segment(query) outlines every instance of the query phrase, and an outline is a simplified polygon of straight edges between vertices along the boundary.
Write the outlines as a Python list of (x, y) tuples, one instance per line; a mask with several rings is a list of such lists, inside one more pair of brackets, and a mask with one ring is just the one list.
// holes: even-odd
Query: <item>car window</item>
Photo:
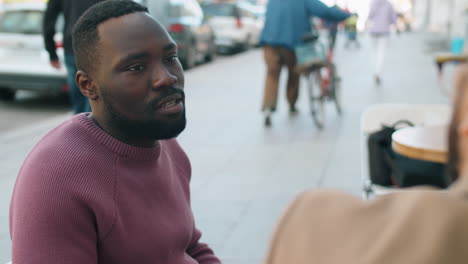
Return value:
[(39, 11), (13, 11), (4, 13), (4, 15), (0, 17), (0, 32), (11, 33), (36, 34), (41, 34), (42, 30), (42, 26), (43, 12)]
[(42, 14), (38, 12), (28, 12), (24, 14), (24, 16), (21, 27), (22, 27), (22, 32), (25, 33), (40, 33), (42, 32), (41, 27), (42, 23)]
[(202, 8), (205, 16), (208, 17), (218, 16), (227, 17), (234, 17), (238, 16), (238, 12), (235, 5), (231, 4), (202, 4)]

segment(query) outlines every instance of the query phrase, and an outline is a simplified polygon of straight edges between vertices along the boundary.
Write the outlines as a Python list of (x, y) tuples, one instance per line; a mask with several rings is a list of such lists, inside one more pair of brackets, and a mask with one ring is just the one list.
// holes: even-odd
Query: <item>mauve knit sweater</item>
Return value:
[(187, 264), (215, 264), (220, 262), (208, 246), (199, 242), (201, 234), (195, 226), (190, 204), (189, 184), (191, 173), (189, 160), (175, 139), (160, 142), (155, 148), (142, 148), (131, 146), (121, 142), (107, 134), (84, 114), (79, 114), (48, 133), (34, 148), (25, 161), (17, 179), (10, 209), (10, 230), (13, 246), (13, 264), (20, 264)]

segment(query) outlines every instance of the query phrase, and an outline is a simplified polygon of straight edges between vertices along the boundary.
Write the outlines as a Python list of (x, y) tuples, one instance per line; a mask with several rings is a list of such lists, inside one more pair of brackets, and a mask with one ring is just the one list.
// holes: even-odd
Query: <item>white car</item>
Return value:
[(261, 31), (263, 27), (263, 20), (259, 14), (258, 7), (247, 2), (202, 2), (201, 6), (204, 12), (205, 17), (215, 32), (216, 44), (219, 52), (229, 52), (235, 50), (245, 50), (253, 46), (258, 45)]
[[(27, 90), (50, 93), (60, 93), (68, 90), (66, 83), (66, 71), (64, 65), (58, 70), (50, 66), (49, 61), (49, 56), (44, 47), (44, 43), (42, 35), (42, 22), (45, 9), (45, 3), (23, 3), (19, 4), (9, 4), (4, 6), (4, 12), (0, 19), (0, 98), (7, 100), (13, 100), (17, 90)], [(58, 47), (60, 46), (61, 32), (56, 37)], [(63, 49), (59, 48), (58, 51), (60, 57), (63, 58)]]

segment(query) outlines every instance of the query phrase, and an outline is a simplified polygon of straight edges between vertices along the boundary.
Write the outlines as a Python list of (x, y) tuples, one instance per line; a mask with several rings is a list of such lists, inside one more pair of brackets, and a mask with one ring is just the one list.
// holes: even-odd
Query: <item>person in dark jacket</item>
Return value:
[(70, 90), (69, 91), (73, 112), (76, 114), (90, 111), (90, 106), (87, 98), (82, 95), (75, 81), (75, 77), (77, 70), (75, 63), (75, 59), (72, 47), (72, 29), (75, 23), (82, 14), (91, 6), (104, 0), (49, 0), (47, 6), (43, 22), (43, 35), (46, 49), (49, 54), (51, 66), (58, 69), (62, 67), (57, 53), (57, 49), (54, 37), (56, 33), (56, 26), (59, 15), (62, 14), (64, 18), (63, 40), (64, 54), (65, 52), (64, 60), (67, 71), (67, 82)]
[(260, 39), (260, 43), (263, 47), (264, 55), (264, 59), (267, 66), (267, 74), (265, 84), (263, 103), (263, 110), (265, 114), (265, 126), (271, 126), (270, 114), (277, 109), (276, 108), (279, 80), (281, 69), (284, 64), (288, 67), (288, 72), (287, 97), (291, 113), (296, 111), (296, 103), (298, 96), (299, 76), (294, 70), (296, 63), (296, 57), (294, 51), (295, 47), (303, 43), (302, 39), (305, 33), (311, 32), (310, 18), (314, 16), (319, 17), (325, 20), (337, 22), (344, 20), (349, 17), (349, 14), (339, 9), (327, 6), (319, 0), (297, 0), (293, 1), (277, 0), (268, 0), (265, 25)]

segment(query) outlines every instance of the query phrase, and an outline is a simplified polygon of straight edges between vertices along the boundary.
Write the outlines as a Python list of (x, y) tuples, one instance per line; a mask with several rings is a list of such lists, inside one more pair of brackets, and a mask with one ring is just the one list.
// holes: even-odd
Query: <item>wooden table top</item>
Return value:
[(467, 62), (468, 60), (468, 55), (466, 54), (460, 54), (446, 53), (442, 53), (435, 56), (435, 59), (437, 63), (454, 62)]
[(393, 133), (392, 138), (392, 147), (395, 152), (410, 158), (434, 162), (441, 163), (447, 163), (448, 143), (448, 125), (438, 125), (440, 126), (409, 127), (400, 129)]

